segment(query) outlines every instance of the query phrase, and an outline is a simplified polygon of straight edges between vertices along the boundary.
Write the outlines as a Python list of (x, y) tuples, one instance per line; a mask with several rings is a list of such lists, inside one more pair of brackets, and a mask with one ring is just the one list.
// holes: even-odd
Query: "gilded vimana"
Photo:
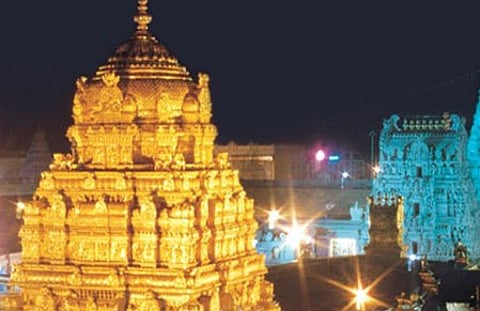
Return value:
[(247, 197), (238, 177), (238, 172), (230, 168), (227, 154), (212, 155), (217, 129), (211, 122), (211, 104), (208, 75), (200, 73), (196, 82), (186, 69), (149, 33), (148, 26), (152, 19), (148, 12), (146, 0), (140, 0), (134, 20), (137, 25), (133, 34), (91, 78), (81, 77), (77, 80), (72, 111), (73, 122), (66, 134), (71, 144), (71, 154), (54, 154), (50, 169), (42, 173), (40, 182), (31, 201), (25, 204), (21, 230), (22, 262), (14, 267), (10, 287), (19, 289), (1, 301), (2, 310), (59, 310), (116, 310), (189, 310), (193, 311), (222, 310), (281, 310), (273, 298), (273, 285), (265, 280), (266, 270), (263, 256), (256, 253), (253, 243), (257, 225), (253, 217), (253, 200)]

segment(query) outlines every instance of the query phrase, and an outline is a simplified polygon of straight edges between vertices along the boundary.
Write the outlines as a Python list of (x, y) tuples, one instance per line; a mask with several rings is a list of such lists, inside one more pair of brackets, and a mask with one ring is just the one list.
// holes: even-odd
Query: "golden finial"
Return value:
[(137, 8), (138, 10), (137, 15), (134, 16), (134, 20), (137, 24), (137, 30), (140, 31), (147, 31), (148, 29), (148, 25), (151, 21), (152, 20), (152, 16), (148, 14), (148, 8), (147, 3), (148, 5), (148, 0), (138, 0), (138, 4)]

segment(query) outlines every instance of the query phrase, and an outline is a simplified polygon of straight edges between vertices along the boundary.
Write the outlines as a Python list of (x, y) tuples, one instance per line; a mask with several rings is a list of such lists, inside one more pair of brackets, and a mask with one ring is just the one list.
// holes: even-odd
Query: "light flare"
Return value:
[(364, 287), (361, 282), (362, 278), (360, 270), (358, 261), (356, 261), (355, 270), (356, 286), (352, 287), (335, 280), (329, 278), (321, 277), (324, 281), (341, 289), (352, 294), (353, 298), (341, 311), (351, 310), (352, 306), (356, 308), (356, 310), (365, 310), (365, 305), (368, 304), (385, 307), (391, 307), (389, 304), (374, 297), (369, 295), (369, 292), (391, 272), (395, 267), (391, 267), (383, 272), (377, 277), (367, 286)]
[(319, 150), (315, 153), (315, 157), (316, 161), (321, 162), (326, 158), (326, 154), (323, 150)]
[(24, 210), (26, 206), (24, 202), (20, 201), (19, 200), (16, 204), (16, 206), (17, 210), (22, 211)]
[(365, 308), (365, 304), (369, 299), (369, 297), (366, 290), (361, 288), (357, 288), (357, 289), (355, 292), (355, 298), (356, 310), (362, 310)]
[(280, 213), (278, 210), (274, 209), (268, 212), (268, 218), (267, 223), (268, 221), (268, 227), (269, 229), (273, 229), (276, 225), (277, 222), (280, 218)]
[(287, 233), (286, 244), (289, 246), (293, 249), (298, 249), (302, 242), (306, 241), (305, 228), (302, 227), (297, 225), (294, 225), (293, 227), (287, 230), (288, 235)]
[(19, 201), (15, 203), (16, 207), (16, 217), (17, 219), (21, 219), (25, 210), (26, 206), (26, 205), (23, 201)]

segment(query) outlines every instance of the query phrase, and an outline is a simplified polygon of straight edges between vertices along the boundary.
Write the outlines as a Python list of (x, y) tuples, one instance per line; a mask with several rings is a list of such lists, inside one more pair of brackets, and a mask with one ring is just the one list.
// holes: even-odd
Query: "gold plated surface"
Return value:
[(107, 63), (99, 67), (94, 79), (98, 79), (107, 73), (114, 71), (123, 78), (127, 77), (130, 79), (154, 79), (161, 78), (167, 80), (182, 80), (191, 81), (191, 77), (185, 67), (181, 65), (175, 57), (170, 54), (164, 46), (160, 44), (154, 36), (148, 31), (148, 25), (152, 19), (151, 15), (148, 13), (147, 0), (138, 0), (138, 14), (134, 16), (134, 20), (137, 24), (137, 29), (127, 42), (118, 47), (114, 55), (108, 59)]
[(239, 180), (237, 171), (231, 169), (225, 153), (213, 158), (213, 146), (217, 131), (211, 120), (211, 102), (207, 74), (200, 74), (196, 83), (188, 74), (147, 31), (151, 18), (147, 11), (147, 0), (138, 0), (137, 29), (127, 45), (122, 45), (106, 65), (102, 66), (93, 79), (79, 78), (72, 108), (74, 123), (68, 130), (67, 136), (72, 146), (72, 154), (55, 154), (49, 170), (42, 173), (41, 180), (31, 202), (26, 204), (20, 234), (22, 242), (22, 263), (16, 266), (10, 284), (21, 289), (21, 294), (9, 296), (1, 302), (4, 309), (18, 310), (280, 310), (273, 298), (273, 286), (263, 278), (267, 272), (263, 257), (256, 253), (253, 242), (257, 225), (253, 217), (253, 201), (247, 197)]

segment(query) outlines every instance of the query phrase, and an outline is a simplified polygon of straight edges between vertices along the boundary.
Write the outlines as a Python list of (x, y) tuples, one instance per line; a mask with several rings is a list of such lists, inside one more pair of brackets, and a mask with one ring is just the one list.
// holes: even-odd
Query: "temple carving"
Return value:
[(467, 159), (467, 133), (464, 119), (455, 114), (444, 113), (440, 115), (405, 116), (393, 115), (385, 120), (379, 139), (379, 147), (380, 151), (379, 162), (380, 171), (374, 180), (372, 191), (373, 196), (378, 197), (395, 195), (403, 198), (403, 241), (408, 248), (406, 255), (426, 255), (429, 260), (447, 261), (453, 259), (453, 246), (460, 240), (469, 247), (470, 255), (476, 258), (480, 255), (480, 246), (478, 237), (480, 230), (477, 220), (480, 213), (479, 205), (475, 195), (474, 181), (471, 177), (471, 167)]
[(3, 307), (19, 310), (220, 310), (281, 310), (273, 298), (273, 285), (265, 280), (266, 270), (263, 256), (256, 253), (253, 243), (258, 225), (254, 220), (253, 200), (247, 197), (236, 171), (231, 169), (226, 154), (212, 155), (217, 129), (211, 122), (211, 103), (208, 75), (201, 73), (195, 82), (187, 70), (149, 33), (148, 26), (152, 18), (147, 11), (147, 0), (138, 0), (137, 27), (130, 39), (118, 48), (113, 56), (90, 78), (82, 77), (77, 80), (72, 112), (74, 123), (66, 132), (72, 147), (70, 154), (55, 154), (49, 170), (42, 173), (40, 182), (32, 200), (25, 205), (20, 233), (22, 246), (22, 263), (16, 266), (10, 284), (21, 289), (20, 295), (3, 301)]

